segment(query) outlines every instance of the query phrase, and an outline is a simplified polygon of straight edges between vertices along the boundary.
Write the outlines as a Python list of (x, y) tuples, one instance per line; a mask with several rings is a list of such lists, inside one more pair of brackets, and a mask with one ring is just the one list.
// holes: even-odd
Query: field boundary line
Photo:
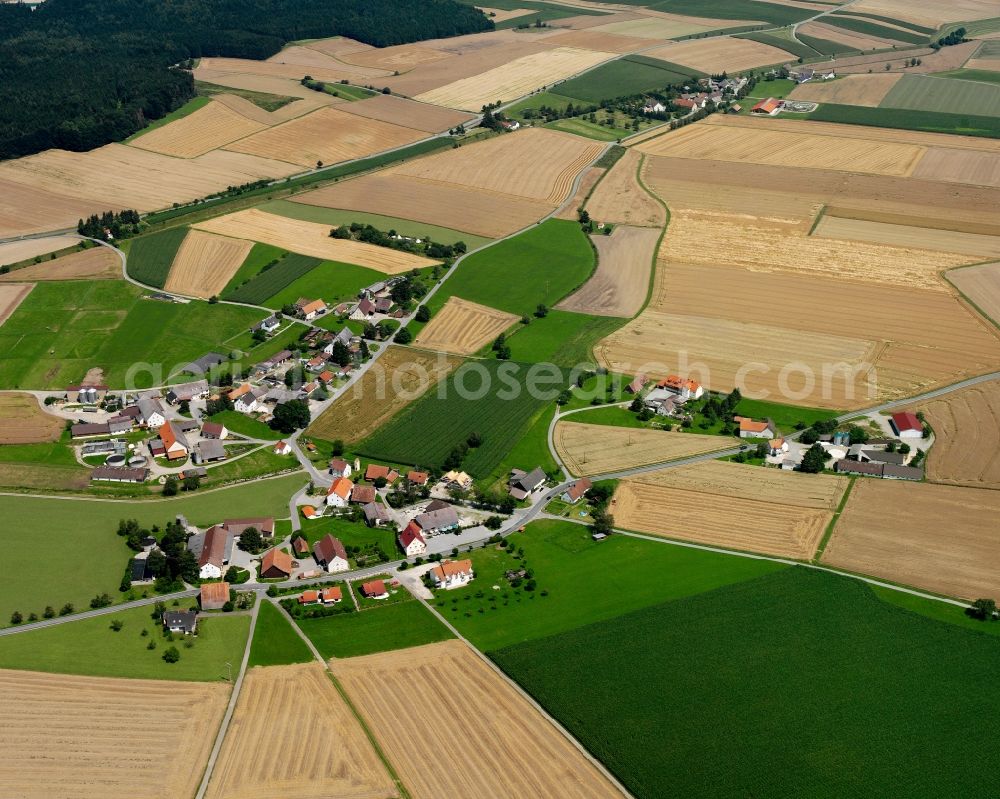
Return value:
[(251, 621), (239, 672), (233, 685), (229, 702), (221, 723), (199, 787), (195, 799), (203, 799), (207, 790), (212, 774), (231, 722), (241, 690), (248, 663), (261, 603), (262, 597), (260, 593), (255, 592), (256, 599), (251, 615)]
[(990, 316), (973, 300), (954, 283), (948, 276), (951, 272), (976, 266), (984, 266), (992, 264), (1000, 265), (1000, 261), (988, 261), (986, 262), (966, 265), (942, 271), (941, 276), (947, 283), (959, 296), (961, 300), (975, 312), (973, 315), (978, 317), (980, 321), (988, 324), (991, 328), (991, 332), (995, 332), (992, 328), (1000, 329), (1000, 320), (995, 320)]
[(860, 478), (856, 476), (849, 476), (848, 484), (828, 524), (811, 560), (812, 563), (818, 564), (833, 533), (841, 515), (847, 503), (856, 481)]
[(812, 237), (820, 223), (825, 216), (828, 206), (824, 203), (818, 211), (808, 232), (806, 237)]
[(464, 636), (425, 599), (414, 595), (415, 599), (420, 602), (450, 631), (496, 674), (532, 706), (545, 719), (607, 779), (625, 798), (636, 799), (604, 764), (593, 755), (575, 737), (523, 688), (486, 655), (477, 648)]
[(645, 301), (633, 319), (635, 319), (645, 311), (652, 299), (656, 278), (659, 253), (671, 223), (672, 215), (669, 207), (663, 199), (649, 189), (642, 176), (642, 170), (648, 156), (643, 152), (636, 170), (636, 180), (640, 188), (664, 209), (666, 218), (653, 254)]

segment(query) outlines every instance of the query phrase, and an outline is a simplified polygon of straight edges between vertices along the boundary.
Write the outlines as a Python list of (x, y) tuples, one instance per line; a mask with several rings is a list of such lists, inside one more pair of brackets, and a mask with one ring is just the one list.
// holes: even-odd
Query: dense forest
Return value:
[(179, 106), (195, 94), (190, 72), (171, 66), (192, 57), (221, 56), (263, 59), (275, 54), (289, 40), (344, 35), (379, 47), (491, 29), (494, 24), (475, 8), (447, 0), (133, 0), (48, 0), (35, 11), (19, 4), (0, 4), (0, 158), (16, 157), (55, 147), (82, 151), (124, 138)]

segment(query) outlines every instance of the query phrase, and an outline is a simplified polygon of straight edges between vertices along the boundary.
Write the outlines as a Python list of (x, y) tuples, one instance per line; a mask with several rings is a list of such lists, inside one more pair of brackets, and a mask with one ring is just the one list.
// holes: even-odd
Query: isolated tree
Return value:
[(609, 535), (613, 532), (614, 520), (612, 515), (608, 513), (603, 507), (598, 507), (593, 511), (592, 516), (593, 521), (590, 527), (592, 534), (598, 534)]
[(383, 476), (379, 476), (373, 481), (374, 485), (377, 489), (381, 489), (385, 487), (388, 483), (387, 479)]
[(290, 400), (276, 406), (273, 413), (273, 417), (270, 423), (271, 428), (283, 433), (291, 433), (298, 429), (307, 427), (311, 420), (308, 403), (301, 400)]
[(416, 321), (423, 323), (429, 322), (431, 316), (430, 312), (426, 305), (420, 305), (416, 310), (415, 317)]
[(15, 610), (12, 614), (10, 618), (10, 623), (13, 625), (18, 625), (22, 623), (23, 617), (20, 611)]
[(967, 614), (972, 617), (981, 620), (992, 620), (997, 611), (997, 606), (995, 600), (988, 598), (981, 598), (974, 601), (971, 606), (967, 609)]
[(545, 304), (539, 303), (536, 307), (534, 314), (537, 318), (542, 318), (546, 317), (548, 313), (548, 309)]
[(816, 443), (809, 448), (804, 456), (800, 467), (800, 471), (808, 473), (818, 473), (823, 471), (826, 460), (830, 457), (820, 444)]
[(350, 364), (352, 359), (350, 351), (342, 341), (338, 340), (333, 343), (331, 357), (332, 361), (342, 367)]
[(412, 332), (406, 327), (401, 327), (396, 333), (394, 337), (394, 342), (401, 344), (409, 344), (412, 340)]
[(869, 438), (868, 432), (864, 429), (856, 425), (852, 425), (849, 430), (849, 441), (852, 445), (857, 444), (863, 444), (868, 442)]
[(256, 554), (262, 551), (266, 546), (262, 535), (256, 527), (250, 526), (245, 529), (240, 536), (238, 544), (239, 549), (252, 554)]
[(180, 657), (180, 651), (174, 646), (170, 646), (163, 652), (162, 659), (167, 663), (173, 664), (179, 661)]
[(54, 617), (56, 615), (53, 606), (47, 606), (43, 612), (43, 618), (49, 619)]
[(118, 632), (122, 629), (124, 625), (123, 621), (119, 619), (114, 619), (116, 620), (112, 620), (109, 626), (112, 631)]
[(178, 483), (177, 478), (173, 475), (168, 475), (165, 480), (162, 491), (162, 495), (168, 497), (175, 496), (178, 492)]
[(344, 440), (337, 439), (332, 442), (332, 454), (336, 456), (340, 456), (344, 454), (345, 448)]

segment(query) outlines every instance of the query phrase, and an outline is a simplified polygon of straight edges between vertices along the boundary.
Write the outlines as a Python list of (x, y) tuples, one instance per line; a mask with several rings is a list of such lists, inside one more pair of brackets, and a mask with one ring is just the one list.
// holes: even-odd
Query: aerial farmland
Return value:
[(555, 0), (317, 0), (194, 0), (183, 8), (141, 0), (94, 9), (51, 0), (0, 6), (0, 513), (7, 521), (0, 550), (0, 682), (8, 688), (8, 758), (0, 768), (0, 796), (183, 799), (553, 798), (998, 796), (994, 754), (1000, 694), (991, 675), (1000, 647), (997, 517), (1000, 482), (1000, 14), (994, 1), (634, 0), (616, 4)]

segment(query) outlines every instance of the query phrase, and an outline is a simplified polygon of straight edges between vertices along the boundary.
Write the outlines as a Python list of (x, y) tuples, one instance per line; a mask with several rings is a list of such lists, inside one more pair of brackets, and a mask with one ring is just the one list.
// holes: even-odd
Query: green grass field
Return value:
[(263, 267), (272, 261), (279, 260), (288, 255), (287, 251), (274, 246), (256, 242), (240, 267), (220, 294), (225, 297), (230, 294), (240, 286), (258, 275)]
[(996, 71), (973, 69), (960, 69), (947, 72), (934, 73), (934, 77), (939, 78), (955, 79), (980, 82), (994, 84), (1000, 84), (1000, 72)]
[(139, 237), (130, 242), (127, 259), (127, 270), (130, 277), (145, 284), (162, 289), (167, 279), (174, 257), (188, 231), (186, 227), (178, 227)]
[(565, 97), (590, 103), (598, 103), (603, 100), (663, 89), (668, 85), (688, 82), (703, 75), (696, 70), (641, 56), (630, 56), (601, 65), (579, 76), (555, 85), (549, 91)]
[(633, 131), (593, 123), (583, 118), (559, 119), (545, 125), (546, 127), (601, 141), (616, 141), (630, 134)]
[(274, 453), (272, 447), (268, 445), (229, 461), (223, 462), (208, 469), (208, 476), (202, 480), (202, 487), (209, 488), (234, 482), (269, 476), (301, 468), (296, 458), (292, 455), (279, 455)]
[(408, 406), (357, 447), (358, 453), (367, 457), (434, 468), (440, 467), (454, 447), (463, 443), (474, 431), (482, 437), (482, 445), (468, 450), (461, 467), (475, 477), (483, 478), (491, 474), (515, 445), (538, 411), (565, 386), (565, 378), (556, 370), (540, 375), (537, 384), (539, 391), (531, 391), (524, 380), (537, 371), (527, 365), (506, 361), (487, 360), (466, 362), (447, 379), (443, 396), (440, 390), (429, 391)]
[[(808, 115), (785, 115), (783, 119), (799, 118), (820, 121), (956, 134), (995, 138), (1000, 138), (1000, 117), (980, 116), (965, 114), (955, 114), (892, 108), (872, 108), (824, 103)], [(949, 85), (955, 81), (948, 81)]]
[[(513, 547), (524, 549), (524, 560), (520, 562), (493, 546), (471, 552), (476, 578), (468, 587), (435, 593), (436, 609), (479, 649), (489, 651), (561, 633), (673, 599), (697, 594), (787, 568), (769, 561), (736, 557), (624, 536), (613, 536), (600, 543), (592, 541), (588, 527), (563, 521), (547, 520), (532, 522), (523, 533), (515, 533), (507, 539)], [(503, 576), (505, 569), (525, 568), (524, 563), (533, 571), (538, 585), (534, 592), (514, 591)], [(489, 590), (495, 584), (502, 586), (500, 591)]]
[[(772, 97), (780, 99), (784, 99), (793, 91), (796, 86), (795, 81), (788, 79), (774, 79), (772, 80), (763, 80), (756, 84), (748, 95), (748, 98), (765, 99)], [(744, 107), (748, 112), (753, 103), (744, 103)]]
[(852, 16), (883, 22), (909, 29), (915, 32), (924, 34), (928, 36), (935, 33), (937, 29), (919, 25), (909, 21), (881, 15), (854, 11), (853, 9), (848, 9), (847, 12), (834, 11), (832, 16), (835, 17), (844, 13), (848, 13)]
[(547, 440), (548, 426), (555, 412), (555, 406), (543, 407), (536, 415), (525, 431), (503, 459), (493, 470), (488, 477), (480, 481), (483, 486), (504, 491), (512, 469), (517, 468), (527, 471), (540, 466), (546, 473), (557, 472), (558, 467), (548, 447)]
[(376, 214), (314, 206), (287, 200), (275, 200), (259, 206), (261, 210), (296, 219), (335, 226), (345, 225), (354, 222), (371, 225), (383, 231), (394, 230), (401, 235), (430, 240), (445, 244), (452, 244), (463, 240), (469, 250), (476, 249), (491, 241), (491, 239), (451, 229), (419, 222)]
[(232, 432), (252, 438), (272, 440), (279, 440), (284, 436), (280, 432), (273, 430), (266, 424), (245, 414), (235, 411), (222, 411), (210, 417), (212, 421), (223, 423)]
[(752, 32), (736, 34), (734, 38), (738, 38), (751, 40), (777, 47), (798, 57), (806, 59), (814, 58), (822, 54), (820, 52), (797, 40), (793, 41), (790, 36), (782, 36), (781, 32), (769, 31), (767, 32)]
[(567, 368), (594, 363), (593, 352), (594, 345), (626, 323), (626, 319), (589, 315), (551, 309), (544, 318), (532, 318), (530, 324), (519, 326), (509, 339), (513, 360), (532, 363), (549, 362)]
[(575, 106), (580, 103), (568, 97), (549, 91), (543, 91), (530, 96), (505, 109), (504, 113), (507, 117), (523, 121), (527, 119), (524, 115), (525, 111), (539, 110), (543, 106), (564, 111), (571, 103)]
[(889, 92), (879, 105), (879, 109), (904, 109), (914, 111), (954, 114), (970, 114), (995, 118), (1000, 116), (1000, 86), (974, 81), (943, 80), (931, 76), (913, 75), (904, 75)]
[(38, 559), (44, 556), (44, 569), (8, 568), (0, 585), (0, 625), (7, 626), (12, 611), (20, 610), (25, 618), (33, 611), (40, 616), (47, 604), (58, 610), (68, 601), (79, 611), (87, 609), (91, 598), (104, 591), (118, 599), (118, 587), (131, 553), (116, 533), (119, 519), (135, 518), (148, 527), (156, 524), (162, 528), (178, 514), (185, 514), (192, 524), (208, 526), (228, 517), (263, 515), (287, 517), (289, 497), (308, 482), (304, 475), (291, 475), (215, 491), (208, 491), (169, 499), (128, 501), (74, 500), (29, 496), (0, 496), (0, 516), (19, 522), (5, 526), (0, 535), (0, 552), (8, 563), (42, 562)]
[(297, 623), (324, 658), (352, 657), (413, 647), (446, 640), (454, 637), (422, 604), (411, 600), (357, 612), (316, 619), (299, 619)]
[[(0, 638), (0, 668), (8, 668), (95, 676), (206, 681), (225, 680), (228, 674), (226, 663), (232, 664), (234, 677), (241, 660), (249, 630), (249, 615), (221, 615), (199, 620), (199, 634), (190, 648), (185, 646), (184, 636), (176, 636), (172, 643), (163, 636), (161, 623), (151, 618), (155, 608), (150, 606), (130, 609), (89, 619), (77, 620), (52, 627)], [(161, 658), (168, 646), (174, 646), (181, 652), (179, 661), (170, 665)], [(115, 618), (123, 622), (122, 630), (115, 632), (109, 626)], [(193, 598), (181, 602), (181, 609), (197, 604)], [(153, 650), (147, 648), (150, 641), (156, 642)]]
[(396, 553), (396, 534), (394, 528), (388, 527), (369, 528), (364, 522), (354, 522), (348, 518), (329, 517), (316, 520), (303, 520), (301, 532), (311, 545), (329, 533), (337, 538), (347, 547), (363, 547), (374, 544), (379, 546), (391, 559)]
[[(904, 795), (909, 797), (984, 796), (1000, 792), (1000, 773), (993, 767), (992, 742), (999, 730), (1000, 693), (994, 675), (1000, 644), (995, 638), (928, 619), (883, 602), (862, 582), (797, 567), (715, 591), (650, 607), (622, 617), (492, 653), (492, 657), (641, 799), (674, 795), (694, 799), (757, 796), (862, 797)], [(941, 743), (961, 739), (961, 747)]]
[(802, 43), (823, 55), (828, 56), (858, 52), (857, 48), (842, 43), (816, 37), (809, 36), (798, 31), (796, 36)]
[(223, 300), (259, 305), (263, 305), (267, 300), (307, 274), (323, 262), (320, 259), (291, 252), (265, 271), (260, 272), (249, 280), (233, 290), (223, 294)]
[(910, 44), (926, 44), (928, 40), (928, 35), (912, 32), (907, 32), (864, 20), (830, 14), (825, 17), (822, 21), (835, 27), (864, 34), (895, 41), (904, 42)]
[(210, 97), (216, 94), (232, 94), (243, 98), (253, 103), (266, 111), (272, 112), (300, 98), (261, 92), (218, 85), (203, 81), (195, 80), (194, 85), (199, 96)]
[(578, 224), (572, 221), (551, 219), (512, 238), (500, 242), (465, 259), (427, 304), (433, 312), (437, 312), (452, 295), (519, 315), (531, 315), (539, 303), (551, 306), (585, 282), (595, 268), (593, 248)]
[(217, 348), (229, 353), (222, 343), (244, 331), (263, 316), (259, 310), (196, 301), (184, 304), (145, 299), (141, 289), (123, 281), (94, 281), (40, 282), (0, 330), (0, 384), (7, 388), (61, 388), (81, 379), (90, 367), (103, 367), (105, 382), (114, 387), (124, 387), (129, 381), (136, 389), (165, 384), (167, 376), (186, 363)]
[(330, 261), (323, 261), (266, 299), (261, 304), (278, 310), (287, 304), (293, 304), (300, 298), (321, 298), (331, 306), (344, 301), (357, 300), (358, 292), (364, 287), (385, 279), (385, 275), (375, 270), (353, 264)]
[(770, 418), (784, 434), (791, 433), (800, 423), (806, 426), (810, 426), (813, 422), (832, 418), (839, 413), (834, 411), (793, 406), (761, 400), (755, 400), (744, 398), (737, 404), (736, 409), (737, 414), (757, 419)]
[(210, 98), (206, 97), (195, 97), (173, 111), (161, 118), (150, 123), (145, 127), (125, 139), (123, 143), (128, 144), (148, 133), (160, 127), (187, 116), (208, 104)]
[(248, 667), (282, 665), (310, 662), (313, 658), (311, 651), (298, 634), (282, 611), (269, 601), (262, 600), (250, 652)]
[[(648, 5), (653, 9), (668, 13), (712, 18), (768, 22), (776, 26), (787, 25), (810, 17), (818, 13), (812, 10), (764, 2), (746, 2), (746, 0), (662, 0)], [(647, 5), (647, 3), (636, 0), (626, 0), (630, 4)]]

